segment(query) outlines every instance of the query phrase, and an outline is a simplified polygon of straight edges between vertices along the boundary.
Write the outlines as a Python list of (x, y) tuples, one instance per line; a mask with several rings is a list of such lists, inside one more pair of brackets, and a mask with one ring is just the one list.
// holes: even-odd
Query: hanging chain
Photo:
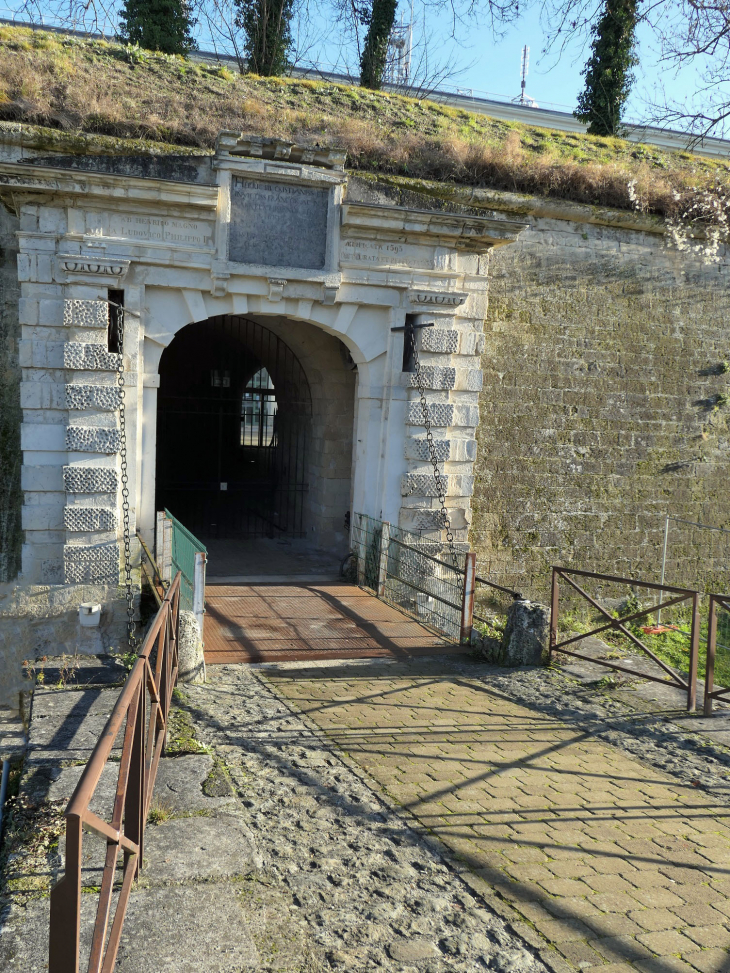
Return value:
[(455, 566), (458, 566), (458, 556), (455, 546), (454, 539), (446, 506), (446, 493), (443, 482), (446, 477), (442, 477), (440, 473), (433, 439), (432, 428), (425, 391), (425, 384), (423, 379), (417, 345), (417, 329), (410, 325), (406, 330), (406, 335), (410, 337), (412, 347), (416, 381), (419, 394), (423, 420), (426, 431), (426, 441), (428, 448), (430, 461), (433, 467), (433, 474), (439, 501), (442, 525), (445, 531), (450, 553)]
[(124, 566), (127, 612), (127, 635), (129, 648), (134, 651), (138, 645), (134, 615), (134, 588), (132, 578), (129, 497), (128, 476), (125, 401), (125, 388), (123, 356), (124, 340), (124, 307), (109, 301), (110, 306), (116, 308), (118, 343), (119, 350), (117, 369), (117, 381), (119, 389), (119, 406), (121, 485), (123, 521)]

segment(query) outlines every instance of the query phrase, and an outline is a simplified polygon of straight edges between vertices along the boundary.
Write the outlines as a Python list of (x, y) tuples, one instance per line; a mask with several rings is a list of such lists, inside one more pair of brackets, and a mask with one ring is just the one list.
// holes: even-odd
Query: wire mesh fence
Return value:
[(423, 624), (455, 641), (460, 641), (462, 630), (466, 552), (457, 552), (455, 560), (444, 543), (389, 524), (364, 514), (356, 513), (353, 520), (351, 539), (352, 551), (357, 560), (358, 584), (372, 590), (383, 600), (406, 611)]

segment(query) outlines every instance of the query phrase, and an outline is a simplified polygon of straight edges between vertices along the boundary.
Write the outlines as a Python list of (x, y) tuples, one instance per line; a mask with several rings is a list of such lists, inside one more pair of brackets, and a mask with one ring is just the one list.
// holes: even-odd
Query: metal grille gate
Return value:
[(248, 318), (226, 315), (183, 328), (163, 354), (160, 365), (157, 442), (157, 509), (168, 508), (193, 532), (205, 538), (233, 538), (283, 535), (302, 536), (305, 497), (308, 490), (306, 460), (312, 410), (310, 388), (300, 363), (286, 343), (270, 330)]

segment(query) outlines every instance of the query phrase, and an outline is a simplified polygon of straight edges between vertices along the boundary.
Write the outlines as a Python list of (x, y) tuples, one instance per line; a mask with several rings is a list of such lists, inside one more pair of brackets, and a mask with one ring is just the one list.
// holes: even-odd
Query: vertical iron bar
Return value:
[(714, 595), (710, 595), (708, 618), (707, 651), (704, 702), (704, 715), (711, 715), (713, 707), (712, 693), (714, 688), (714, 673), (716, 650), (717, 624), (717, 604)]
[(476, 567), (476, 552), (468, 552), (465, 558), (464, 589), (463, 587), (460, 633), (460, 641), (462, 645), (471, 643), (471, 638), (473, 625)]
[(557, 643), (559, 602), (559, 580), (557, 568), (553, 566), (552, 571), (551, 602), (549, 652), (549, 663), (552, 663), (552, 658), (554, 647)]
[(700, 620), (699, 595), (696, 591), (692, 597), (692, 614), (691, 637), (689, 667), (688, 690), (687, 710), (692, 713), (696, 707), (697, 673), (700, 633)]
[(134, 723), (134, 733), (132, 741), (129, 777), (125, 801), (124, 824), (125, 835), (133, 842), (139, 845), (140, 851), (135, 864), (135, 878), (138, 873), (142, 858), (142, 839), (144, 827), (145, 807), (145, 785), (144, 746), (146, 726), (146, 666), (142, 671), (138, 690), (139, 696)]
[(377, 583), (377, 594), (378, 598), (384, 598), (386, 591), (387, 571), (388, 557), (390, 542), (390, 526), (389, 522), (383, 522), (382, 525), (380, 541), (380, 550)]
[[(663, 587), (665, 580), (666, 559), (667, 553), (670, 517), (667, 513), (665, 521), (665, 526), (663, 548), (662, 566), (661, 577), (661, 584)], [(661, 608), (657, 615), (657, 625), (661, 624)], [(660, 589), (659, 600), (660, 604), (663, 599), (663, 590)]]
[(66, 844), (65, 873), (63, 879), (52, 889), (50, 899), (49, 954), (49, 973), (79, 973), (81, 889), (82, 822), (79, 816), (71, 815), (66, 817)]

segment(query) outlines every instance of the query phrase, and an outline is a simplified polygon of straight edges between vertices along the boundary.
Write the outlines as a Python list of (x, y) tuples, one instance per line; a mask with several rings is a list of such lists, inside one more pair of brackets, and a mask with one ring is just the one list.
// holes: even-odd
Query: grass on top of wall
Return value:
[(730, 182), (730, 164), (682, 152), (671, 152), (618, 139), (559, 132), (501, 120), (436, 103), (324, 81), (242, 76), (227, 67), (149, 52), (112, 43), (7, 26), (0, 28), (0, 119), (65, 131), (112, 137), (115, 152), (125, 152), (124, 140), (134, 140), (136, 153), (141, 143), (212, 150), (219, 130), (231, 130), (347, 149), (349, 170), (434, 180), (558, 198), (631, 210), (630, 180), (645, 212), (667, 215), (676, 209), (675, 191), (683, 195), (692, 187)]

